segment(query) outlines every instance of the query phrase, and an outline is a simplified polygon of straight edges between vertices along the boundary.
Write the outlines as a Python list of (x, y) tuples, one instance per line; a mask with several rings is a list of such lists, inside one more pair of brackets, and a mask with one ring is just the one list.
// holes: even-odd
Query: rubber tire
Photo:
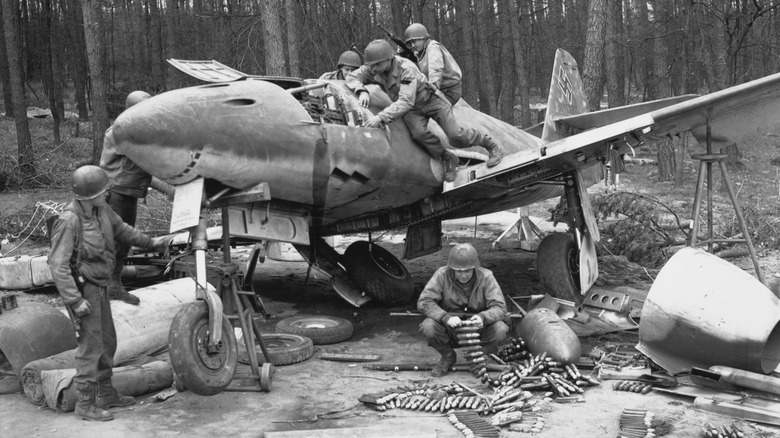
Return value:
[[(169, 333), (170, 360), (174, 371), (186, 389), (198, 395), (214, 395), (223, 391), (231, 382), (236, 372), (238, 355), (235, 334), (232, 326), (227, 318), (222, 314), (222, 338), (220, 351), (209, 355), (199, 348), (199, 343), (203, 343), (208, 331), (208, 311), (207, 304), (203, 301), (197, 301), (183, 306), (173, 319)], [(219, 367), (210, 366), (203, 362), (203, 354), (207, 354), (206, 358), (220, 362)]]
[(330, 316), (298, 315), (280, 320), (276, 325), (276, 333), (285, 334), (293, 334), (303, 336), (311, 339), (314, 345), (331, 344), (346, 341), (353, 335), (353, 327), (351, 322), (343, 318)]
[(342, 263), (351, 279), (355, 282), (358, 287), (380, 304), (390, 306), (408, 304), (414, 297), (414, 281), (405, 265), (390, 252), (378, 245), (363, 241), (356, 241), (349, 246), (342, 257)]
[(582, 302), (583, 298), (580, 292), (579, 279), (579, 251), (573, 237), (566, 233), (551, 233), (544, 238), (537, 249), (537, 271), (542, 293), (547, 293), (556, 298), (572, 301), (578, 305)]
[[(314, 353), (314, 346), (312, 340), (306, 337), (292, 334), (263, 334), (262, 336), (270, 357), (270, 362), (276, 366), (280, 366), (293, 364), (305, 361), (312, 357)], [(259, 350), (257, 355), (262, 355)]]

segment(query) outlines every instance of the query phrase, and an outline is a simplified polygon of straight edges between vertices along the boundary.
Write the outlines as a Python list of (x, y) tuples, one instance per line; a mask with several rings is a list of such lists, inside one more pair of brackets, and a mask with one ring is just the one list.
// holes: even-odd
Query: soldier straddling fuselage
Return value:
[(403, 119), (413, 139), (425, 148), (429, 155), (436, 159), (441, 158), (445, 164), (445, 181), (453, 181), (456, 176), (455, 169), (458, 162), (457, 156), (446, 150), (439, 139), (427, 127), (429, 119), (433, 118), (443, 130), (452, 145), (457, 148), (465, 148), (475, 145), (484, 147), (489, 153), (488, 166), (492, 167), (499, 163), (503, 155), (501, 147), (485, 134), (470, 128), (463, 128), (454, 117), (451, 103), (435, 86), (430, 83), (413, 62), (396, 55), (389, 43), (384, 40), (374, 40), (369, 43), (364, 52), (365, 60), (362, 66), (348, 75), (346, 85), (358, 95), (360, 105), (367, 108), (371, 100), (364, 84), (376, 84), (393, 100), (392, 104), (367, 120), (363, 126), (374, 128), (393, 122), (399, 118)]

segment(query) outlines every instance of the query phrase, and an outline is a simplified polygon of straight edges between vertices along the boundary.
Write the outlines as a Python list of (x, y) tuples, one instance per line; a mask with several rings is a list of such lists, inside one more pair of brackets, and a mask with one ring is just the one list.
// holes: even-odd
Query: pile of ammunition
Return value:
[(362, 395), (358, 400), (378, 411), (385, 411), (389, 409), (401, 408), (424, 411), (446, 412), (451, 409), (475, 409), (486, 406), (484, 402), (484, 397), (466, 390), (458, 384), (454, 383), (446, 386), (427, 385), (408, 387), (399, 387), (378, 393), (370, 393)]
[(638, 393), (645, 394), (649, 393), (653, 389), (653, 385), (649, 383), (627, 380), (621, 380), (613, 383), (613, 389), (617, 391), (622, 391)]
[(524, 340), (518, 337), (516, 338), (510, 338), (505, 344), (501, 346), (498, 352), (498, 357), (503, 363), (518, 362), (530, 357), (531, 353), (526, 349)]
[(745, 435), (743, 430), (734, 423), (733, 422), (730, 426), (726, 425), (721, 425), (719, 428), (709, 423), (706, 423), (706, 427), (702, 429), (703, 433), (702, 436), (709, 438), (743, 438)]
[(634, 409), (624, 409), (620, 419), (620, 431), (617, 438), (651, 438), (656, 437), (654, 423), (655, 417), (654, 413), (646, 410)]
[(499, 438), (499, 431), (497, 427), (492, 425), (482, 418), (474, 411), (452, 411), (448, 416), (449, 421), (467, 437), (490, 438)]
[(471, 373), (476, 377), (481, 379), (483, 383), (488, 383), (490, 380), (485, 364), (486, 359), (481, 344), (479, 329), (475, 322), (467, 320), (462, 322), (455, 330), (459, 345), (458, 349), (469, 365)]
[(583, 375), (574, 364), (562, 364), (552, 360), (543, 353), (536, 356), (516, 362), (508, 363), (509, 369), (501, 373), (491, 382), (494, 387), (510, 387), (533, 391), (551, 391), (551, 396), (560, 397), (566, 397), (584, 393), (583, 388), (600, 384), (599, 380), (591, 376)]

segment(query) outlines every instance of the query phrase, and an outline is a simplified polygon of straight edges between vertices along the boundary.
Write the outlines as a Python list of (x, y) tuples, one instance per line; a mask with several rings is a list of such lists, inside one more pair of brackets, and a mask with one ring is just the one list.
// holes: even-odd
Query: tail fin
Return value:
[(571, 54), (561, 49), (557, 49), (553, 69), (543, 130), (541, 138), (547, 143), (567, 137), (572, 134), (564, 127), (556, 126), (555, 121), (560, 117), (575, 115), (588, 112), (588, 106), (577, 63)]

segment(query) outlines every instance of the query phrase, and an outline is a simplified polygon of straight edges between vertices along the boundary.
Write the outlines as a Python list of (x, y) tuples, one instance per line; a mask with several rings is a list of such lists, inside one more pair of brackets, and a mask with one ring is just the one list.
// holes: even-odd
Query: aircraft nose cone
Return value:
[(118, 151), (149, 173), (168, 182), (186, 182), (186, 180), (177, 179), (186, 171), (187, 164), (191, 162), (193, 154), (202, 147), (198, 139), (203, 137), (199, 129), (199, 117), (187, 102), (174, 93), (166, 93), (143, 101), (126, 110), (120, 115), (107, 133), (105, 141), (113, 143)]

